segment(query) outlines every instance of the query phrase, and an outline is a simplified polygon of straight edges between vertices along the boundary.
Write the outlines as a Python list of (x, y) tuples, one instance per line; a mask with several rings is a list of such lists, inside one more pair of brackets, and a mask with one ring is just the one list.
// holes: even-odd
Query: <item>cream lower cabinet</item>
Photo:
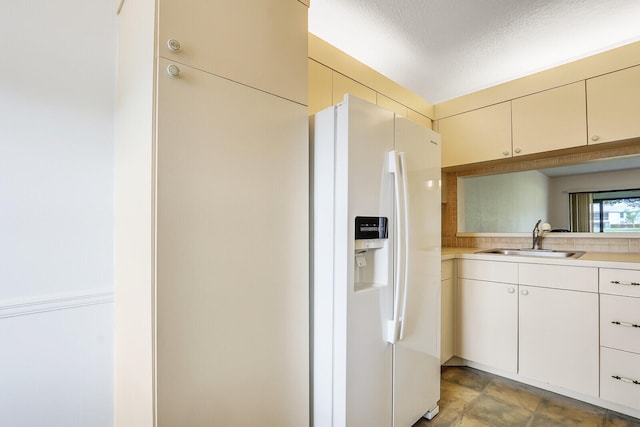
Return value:
[(459, 319), (460, 324), (458, 353), (460, 357), (510, 373), (517, 373), (517, 352), (518, 326), (517, 285), (465, 279), (458, 279), (459, 302), (458, 309), (460, 314)]
[(640, 271), (617, 269), (604, 269), (600, 270), (600, 329), (601, 333), (600, 348), (600, 398), (612, 402), (640, 410)]
[(454, 286), (455, 280), (455, 260), (446, 260), (441, 262), (441, 313), (440, 320), (441, 324), (440, 357), (441, 365), (448, 360), (454, 355), (455, 319), (455, 308), (454, 310), (455, 298)]
[(598, 396), (598, 353), (599, 339), (598, 314), (598, 268), (557, 266), (473, 260), (458, 260), (458, 339), (457, 356), (497, 369), (591, 396)]
[(457, 343), (456, 356), (503, 372), (515, 374), (524, 381), (549, 385), (551, 390), (596, 398), (619, 405), (619, 411), (636, 416), (640, 408), (640, 301), (640, 270), (604, 268), (569, 265), (532, 264), (524, 262), (498, 262), (481, 260), (457, 259), (458, 282), (457, 291)]
[(590, 396), (598, 396), (598, 351), (599, 339), (598, 302), (598, 268), (532, 264), (519, 264), (519, 375)]
[[(458, 335), (457, 355), (464, 359), (486, 365), (510, 373), (516, 373), (517, 369), (518, 312), (517, 273), (517, 264), (497, 262), (469, 260), (459, 260), (457, 293)], [(497, 279), (508, 280), (514, 283), (479, 280), (482, 276), (490, 280)]]
[(598, 396), (598, 294), (520, 285), (519, 306), (519, 374), (523, 376), (591, 396)]

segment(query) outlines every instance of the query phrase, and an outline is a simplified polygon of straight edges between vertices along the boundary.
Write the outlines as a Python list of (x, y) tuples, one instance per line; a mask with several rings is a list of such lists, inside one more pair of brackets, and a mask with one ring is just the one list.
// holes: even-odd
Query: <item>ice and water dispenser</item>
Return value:
[(388, 217), (371, 217), (359, 216), (355, 218), (355, 243), (354, 282), (355, 290), (360, 290), (376, 286), (387, 286), (389, 279), (389, 256), (388, 233)]

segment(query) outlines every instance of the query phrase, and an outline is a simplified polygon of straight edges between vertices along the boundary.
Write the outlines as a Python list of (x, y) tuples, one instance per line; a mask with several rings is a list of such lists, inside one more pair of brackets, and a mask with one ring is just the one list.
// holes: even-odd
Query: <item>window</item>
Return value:
[(640, 231), (640, 189), (634, 190), (626, 190), (588, 193), (592, 195), (591, 208), (591, 216), (592, 218), (591, 231), (596, 232), (621, 232)]

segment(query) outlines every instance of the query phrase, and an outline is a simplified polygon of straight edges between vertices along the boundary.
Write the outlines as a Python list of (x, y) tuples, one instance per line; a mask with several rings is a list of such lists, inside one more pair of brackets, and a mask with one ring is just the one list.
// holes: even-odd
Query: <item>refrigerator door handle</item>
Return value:
[(393, 319), (388, 322), (386, 334), (388, 343), (393, 344), (403, 337), (404, 328), (404, 324), (403, 320), (406, 309), (408, 258), (408, 249), (409, 245), (408, 232), (408, 202), (406, 192), (407, 178), (404, 170), (405, 164), (404, 153), (401, 152), (391, 151), (388, 158), (389, 172), (394, 174), (395, 206), (396, 244), (396, 252), (394, 282), (394, 300)]
[[(402, 204), (401, 226), (402, 232), (401, 236), (402, 240), (402, 262), (401, 266), (403, 271), (402, 276), (402, 304), (400, 316), (400, 323), (399, 340), (402, 340), (404, 335), (405, 320), (407, 302), (408, 286), (409, 260), (409, 214), (406, 165), (405, 156), (405, 152), (399, 152), (398, 155), (400, 167), (401, 182)], [(397, 297), (400, 298), (400, 293)]]

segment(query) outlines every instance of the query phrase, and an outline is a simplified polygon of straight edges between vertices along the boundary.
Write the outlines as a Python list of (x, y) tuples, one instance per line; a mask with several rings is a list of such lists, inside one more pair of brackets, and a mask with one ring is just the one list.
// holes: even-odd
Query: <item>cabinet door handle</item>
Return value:
[(622, 382), (631, 383), (636, 385), (640, 385), (640, 381), (627, 378), (615, 375), (614, 375), (611, 377)]
[(609, 282), (612, 284), (617, 284), (627, 286), (640, 286), (640, 283), (636, 282), (627, 282), (615, 281), (613, 280)]
[(169, 39), (167, 42), (167, 46), (171, 51), (175, 52), (179, 52), (181, 49), (181, 45), (179, 41), (174, 39)]
[(519, 148), (517, 148), (513, 151), (518, 154), (521, 153), (521, 149)]
[(503, 151), (503, 153), (501, 153), (505, 156), (507, 156), (511, 153), (508, 151)]
[(526, 290), (522, 290), (521, 293), (523, 296), (526, 296), (530, 293)]
[(623, 326), (627, 327), (640, 328), (640, 324), (635, 324), (627, 322), (613, 321), (611, 323), (616, 325)]
[(167, 72), (170, 76), (174, 77), (178, 77), (180, 75), (180, 71), (179, 67), (174, 64), (172, 64), (167, 67)]
[(515, 293), (515, 289), (513, 288), (508, 288), (508, 293), (512, 294)]

